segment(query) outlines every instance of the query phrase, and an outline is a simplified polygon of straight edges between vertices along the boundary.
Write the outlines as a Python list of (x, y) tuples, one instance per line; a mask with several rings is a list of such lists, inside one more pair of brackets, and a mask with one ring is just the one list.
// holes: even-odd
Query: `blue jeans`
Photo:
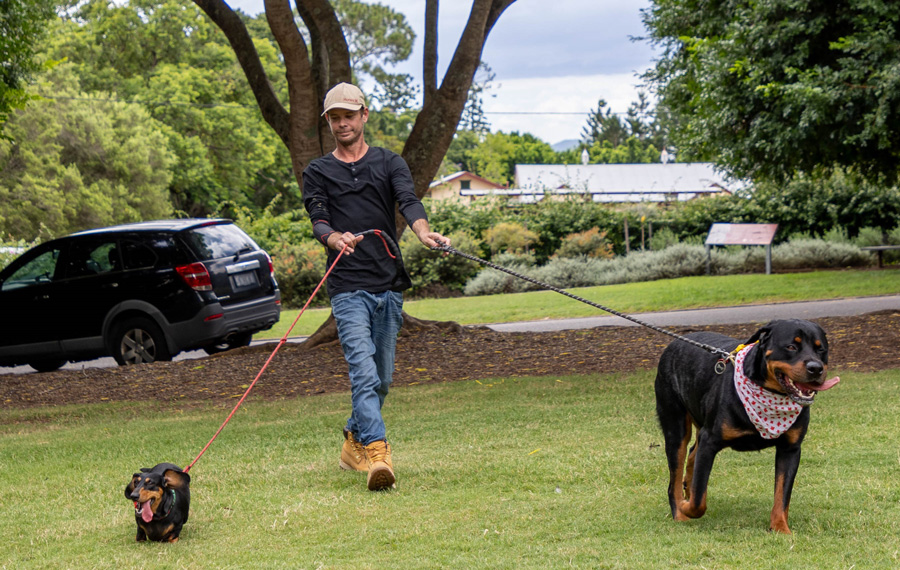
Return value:
[(386, 440), (386, 432), (381, 411), (392, 377), (397, 337), (402, 324), (402, 313), (403, 297), (401, 293), (390, 291), (374, 294), (363, 291), (356, 291), (339, 294), (330, 299), (340, 341), (349, 369), (351, 392), (352, 413), (345, 427), (364, 445), (381, 440)]

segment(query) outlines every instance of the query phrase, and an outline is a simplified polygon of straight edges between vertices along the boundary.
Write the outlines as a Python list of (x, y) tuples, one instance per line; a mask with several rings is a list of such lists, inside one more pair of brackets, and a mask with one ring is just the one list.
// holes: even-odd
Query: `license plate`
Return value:
[(249, 271), (247, 272), (237, 273), (230, 276), (233, 291), (240, 291), (253, 288), (259, 285), (257, 276), (255, 271)]

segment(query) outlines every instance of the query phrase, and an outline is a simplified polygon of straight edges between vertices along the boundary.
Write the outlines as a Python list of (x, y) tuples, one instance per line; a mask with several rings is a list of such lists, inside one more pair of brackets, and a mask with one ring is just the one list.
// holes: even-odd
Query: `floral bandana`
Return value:
[(774, 439), (780, 436), (792, 426), (802, 410), (802, 406), (792, 400), (786, 395), (771, 392), (764, 389), (749, 379), (744, 373), (743, 363), (747, 353), (755, 345), (750, 345), (738, 352), (735, 358), (734, 383), (738, 395), (750, 419), (764, 439)]

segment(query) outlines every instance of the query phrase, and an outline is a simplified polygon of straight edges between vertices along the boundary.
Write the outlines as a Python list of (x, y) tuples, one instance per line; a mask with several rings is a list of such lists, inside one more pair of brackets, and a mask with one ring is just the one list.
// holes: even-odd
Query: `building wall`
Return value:
[(503, 187), (475, 177), (471, 177), (464, 175), (445, 183), (432, 187), (429, 191), (429, 195), (435, 200), (452, 200), (467, 205), (480, 197), (478, 196), (462, 195), (462, 186), (464, 181), (469, 182), (467, 190), (480, 191), (488, 194), (493, 190), (499, 189)]

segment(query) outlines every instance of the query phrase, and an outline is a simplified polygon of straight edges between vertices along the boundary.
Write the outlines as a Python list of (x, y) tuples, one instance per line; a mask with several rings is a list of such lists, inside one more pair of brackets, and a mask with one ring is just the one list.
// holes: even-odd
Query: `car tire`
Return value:
[(219, 342), (204, 347), (204, 350), (210, 355), (219, 353), (237, 348), (248, 346), (250, 345), (252, 338), (252, 333), (241, 333), (233, 335), (226, 340), (225, 338)]
[(50, 372), (57, 370), (68, 361), (64, 359), (53, 359), (49, 358), (47, 359), (37, 360), (27, 363), (39, 373)]
[(112, 328), (109, 343), (111, 355), (119, 365), (127, 365), (172, 360), (169, 352), (163, 332), (151, 319), (136, 317), (121, 321)]

